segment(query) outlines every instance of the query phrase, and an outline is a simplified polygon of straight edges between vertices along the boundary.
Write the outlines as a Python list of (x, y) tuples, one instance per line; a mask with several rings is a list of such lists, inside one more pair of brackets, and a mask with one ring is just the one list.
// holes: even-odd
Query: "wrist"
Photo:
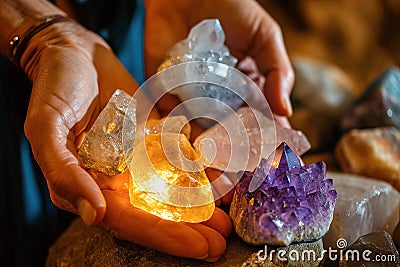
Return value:
[(69, 18), (61, 15), (55, 15), (47, 16), (39, 20), (28, 28), (28, 29), (21, 34), (13, 37), (9, 43), (10, 47), (10, 61), (14, 63), (17, 68), (21, 68), (20, 63), (22, 55), (27, 47), (30, 40), (35, 37), (35, 35), (40, 33), (40, 32), (53, 24), (70, 20)]
[[(96, 34), (89, 31), (79, 24), (70, 19), (61, 20), (52, 24), (33, 35), (27, 43), (20, 57), (20, 67), (28, 76), (33, 82), (40, 67), (50, 59), (52, 61), (57, 59), (57, 53), (73, 53), (82, 57), (85, 57), (87, 60), (92, 61), (92, 56), (95, 51), (96, 47), (100, 45), (109, 48), (105, 41)], [(51, 56), (41, 60), (42, 56), (46, 53)]]

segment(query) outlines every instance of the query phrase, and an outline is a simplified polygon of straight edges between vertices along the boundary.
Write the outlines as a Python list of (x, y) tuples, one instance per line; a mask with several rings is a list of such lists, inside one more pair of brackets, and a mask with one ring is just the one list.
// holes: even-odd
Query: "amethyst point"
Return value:
[(319, 162), (308, 165), (302, 166), (298, 156), (283, 142), (267, 159), (263, 159), (253, 173), (248, 171), (240, 173), (242, 178), (236, 187), (230, 210), (230, 214), (236, 231), (243, 240), (251, 244), (258, 245), (264, 244), (277, 245), (288, 245), (294, 242), (309, 241), (320, 239), (328, 230), (333, 217), (333, 212), (337, 195), (331, 179), (326, 179), (326, 168), (325, 163)]

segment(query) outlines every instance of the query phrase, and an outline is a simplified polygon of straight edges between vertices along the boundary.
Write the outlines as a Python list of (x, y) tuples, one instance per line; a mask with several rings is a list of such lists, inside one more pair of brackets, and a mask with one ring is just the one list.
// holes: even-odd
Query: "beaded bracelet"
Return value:
[(26, 48), (29, 41), (38, 33), (44, 29), (55, 23), (67, 21), (71, 21), (71, 19), (67, 17), (58, 14), (56, 15), (47, 16), (28, 28), (26, 31), (19, 36), (14, 36), (9, 43), (10, 49), (10, 60), (19, 70), (20, 68), (21, 58), (23, 53)]

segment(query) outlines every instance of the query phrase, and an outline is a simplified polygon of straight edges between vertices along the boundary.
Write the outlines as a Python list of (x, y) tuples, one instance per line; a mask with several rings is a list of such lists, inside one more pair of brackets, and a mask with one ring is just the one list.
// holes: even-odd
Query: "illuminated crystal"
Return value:
[[(120, 174), (126, 170), (126, 164), (123, 151), (133, 147), (133, 139), (135, 135), (136, 115), (136, 103), (134, 99), (122, 90), (116, 90), (105, 107), (98, 116), (92, 127), (85, 137), (79, 149), (78, 153), (80, 161), (85, 168), (100, 171), (110, 176)], [(128, 141), (123, 143), (122, 138), (123, 123), (125, 123), (124, 130)]]
[(168, 116), (161, 119), (150, 119), (145, 122), (141, 123), (136, 126), (136, 133), (135, 137), (134, 144), (135, 145), (142, 141), (145, 136), (151, 134), (155, 134), (164, 132), (167, 133), (180, 133), (185, 135), (189, 140), (190, 136), (191, 128), (185, 116)]
[(131, 204), (136, 207), (167, 220), (196, 223), (208, 220), (212, 216), (215, 206), (210, 183), (202, 167), (203, 164), (199, 160), (199, 156), (190, 144), (186, 136), (182, 134), (166, 133), (160, 134), (152, 134), (148, 135), (138, 144), (134, 148), (129, 158), (129, 167), (132, 178), (129, 185), (129, 194)]
[[(242, 170), (246, 170), (250, 171), (255, 169), (262, 158), (267, 158), (281, 142), (285, 142), (294, 150), (297, 155), (301, 155), (309, 149), (310, 145), (306, 137), (302, 132), (282, 127), (271, 119), (263, 115), (260, 111), (246, 107), (242, 107), (236, 111), (236, 113), (229, 116), (219, 124), (215, 125), (198, 136), (193, 144), (194, 148), (201, 154), (211, 161), (210, 167), (224, 171), (236, 173)], [(214, 144), (211, 144), (211, 139)]]
[(337, 195), (331, 179), (326, 179), (325, 174), (326, 170), (323, 162), (314, 163), (309, 165), (301, 166), (299, 157), (283, 142), (268, 159), (263, 159), (254, 172), (245, 172), (236, 188), (230, 209), (230, 216), (236, 231), (243, 240), (251, 244), (258, 245), (264, 244), (273, 245), (288, 245), (294, 242), (314, 241), (321, 238), (328, 230), (333, 217), (333, 212)]

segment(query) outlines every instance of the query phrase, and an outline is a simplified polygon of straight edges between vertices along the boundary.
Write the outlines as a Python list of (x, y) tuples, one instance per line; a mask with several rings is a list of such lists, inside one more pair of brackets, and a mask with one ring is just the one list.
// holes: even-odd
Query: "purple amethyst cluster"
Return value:
[(258, 167), (252, 172), (247, 171), (237, 174), (242, 176), (236, 187), (234, 197), (230, 209), (230, 215), (236, 231), (241, 238), (248, 243), (255, 245), (267, 244), (272, 245), (288, 245), (294, 242), (300, 242), (318, 240), (327, 233), (332, 220), (337, 194), (333, 187), (333, 181), (326, 178), (326, 167), (324, 162), (319, 162), (308, 165), (302, 166), (298, 157), (286, 143), (282, 143), (267, 159), (262, 159)]

